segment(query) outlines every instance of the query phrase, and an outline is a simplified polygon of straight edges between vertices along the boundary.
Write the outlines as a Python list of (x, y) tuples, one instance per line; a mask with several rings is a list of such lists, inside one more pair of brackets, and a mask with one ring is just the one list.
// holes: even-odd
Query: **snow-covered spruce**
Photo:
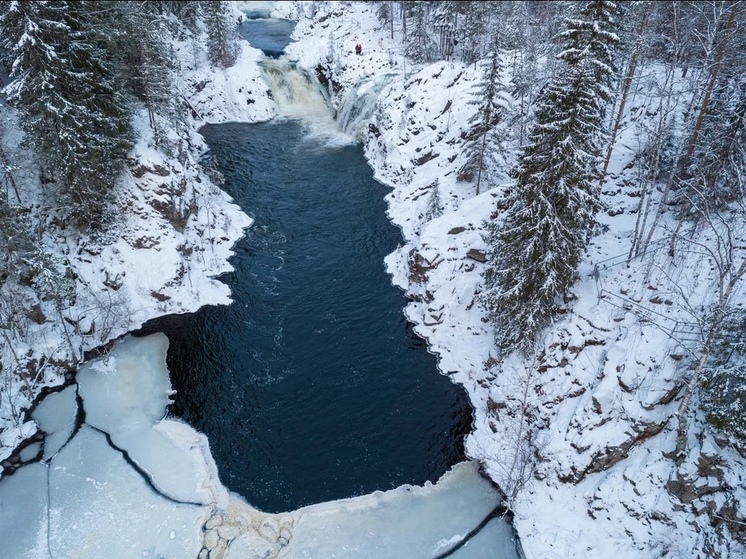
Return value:
[[(393, 278), (412, 297), (405, 313), (439, 356), (440, 369), (465, 386), (476, 409), (475, 429), (467, 441), (467, 449), (509, 495), (522, 545), (528, 557), (733, 557), (746, 555), (741, 539), (746, 500), (743, 480), (744, 460), (724, 433), (713, 430), (695, 404), (687, 418), (687, 454), (679, 464), (674, 458), (681, 389), (700, 354), (698, 340), (707, 335), (707, 324), (691, 314), (718, 306), (718, 288), (737, 276), (740, 256), (729, 263), (723, 259), (739, 233), (737, 209), (712, 214), (691, 231), (681, 231), (672, 257), (666, 237), (676, 229), (677, 215), (663, 211), (654, 218), (661, 196), (647, 165), (661, 165), (655, 154), (670, 162), (672, 145), (685, 139), (689, 124), (680, 117), (692, 99), (691, 70), (646, 61), (644, 74), (634, 74), (599, 200), (605, 209), (595, 216), (601, 226), (579, 257), (577, 282), (569, 290), (565, 311), (540, 333), (536, 352), (500, 356), (494, 348), (494, 331), (478, 301), (487, 264), (484, 222), (503, 215), (501, 202), (518, 146), (508, 149), (492, 190), (476, 195), (474, 184), (457, 181), (457, 171), (464, 165), (463, 138), (476, 109), (471, 92), (484, 74), (459, 60), (417, 64), (404, 58), (400, 13), (391, 21), (379, 22), (376, 6), (360, 3), (296, 3), (295, 15), (301, 19), (288, 54), (329, 83), (334, 107), (348, 106), (386, 75), (386, 85), (378, 90), (378, 104), (356, 123), (364, 138), (366, 153), (378, 179), (391, 186), (388, 215), (402, 229), (407, 243), (386, 259)], [(552, 71), (551, 59), (506, 51), (504, 80)], [(532, 115), (524, 110), (531, 90), (516, 99), (516, 142)], [(634, 7), (633, 30), (646, 29), (644, 5)], [(726, 5), (712, 15), (726, 31), (730, 12)], [(728, 301), (728, 306), (740, 304), (740, 289)], [(363, 44), (363, 56), (354, 56), (353, 45)]]

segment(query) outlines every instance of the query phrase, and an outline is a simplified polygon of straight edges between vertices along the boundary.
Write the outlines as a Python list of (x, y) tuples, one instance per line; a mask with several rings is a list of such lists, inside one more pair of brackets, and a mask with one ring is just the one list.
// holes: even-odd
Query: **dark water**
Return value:
[(283, 53), (284, 49), (291, 41), (290, 36), (296, 24), (296, 21), (274, 18), (264, 18), (267, 14), (257, 14), (258, 18), (252, 18), (252, 14), (247, 13), (247, 17), (238, 27), (240, 36), (245, 39), (254, 47), (263, 51), (265, 55), (273, 58), (277, 58)]
[(319, 502), (436, 479), (453, 464), (464, 459), (462, 439), (471, 426), (471, 413), (466, 394), (436, 370), (436, 361), (402, 316), (406, 300), (385, 272), (383, 258), (401, 242), (400, 232), (386, 220), (384, 196), (388, 190), (374, 180), (359, 146), (330, 147), (306, 138), (299, 124), (290, 120), (260, 124), (226, 124), (202, 128), (216, 163), (226, 176), (225, 188), (256, 221), (236, 247), (235, 272), (225, 276), (236, 301), (230, 306), (205, 308), (195, 315), (161, 319), (147, 329), (165, 331), (170, 338), (169, 365), (177, 395), (172, 412), (208, 435), (223, 483), (261, 509), (277, 512)]

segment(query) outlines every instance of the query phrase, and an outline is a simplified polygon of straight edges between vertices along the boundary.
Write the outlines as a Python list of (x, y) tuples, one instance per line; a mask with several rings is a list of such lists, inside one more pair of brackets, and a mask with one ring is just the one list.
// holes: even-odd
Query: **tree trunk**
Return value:
[(389, 2), (389, 6), (390, 14), (389, 12), (390, 26), (390, 33), (392, 41), (394, 38), (394, 4), (393, 0)]
[[(611, 133), (609, 145), (604, 164), (602, 169), (600, 182), (603, 187), (612, 154), (615, 141), (617, 135), (623, 118), (626, 102), (637, 66), (640, 41), (636, 41), (630, 58), (617, 113)], [(637, 34), (638, 38), (641, 38), (647, 25), (648, 18), (652, 7), (652, 1), (649, 1), (646, 8), (643, 19)]]
[(479, 154), (478, 158), (479, 164), (477, 176), (476, 189), (476, 195), (478, 196), (480, 193), (480, 187), (481, 181), (482, 169), (484, 162), (484, 157), (486, 142), (486, 138), (489, 131), (489, 127), (488, 130), (483, 133), (482, 138), (482, 143)]
[(677, 463), (682, 463), (685, 454), (687, 439), (687, 417), (689, 406), (694, 390), (698, 385), (708, 359), (712, 351), (714, 343), (718, 335), (723, 322), (730, 297), (736, 284), (746, 273), (746, 259), (739, 268), (730, 278), (723, 292), (722, 288), (719, 297), (718, 306), (716, 310), (703, 348), (693, 374), (686, 387), (685, 395), (678, 408), (676, 415), (678, 423), (675, 454)]
[(714, 87), (718, 77), (724, 56), (726, 51), (726, 47), (740, 2), (735, 2), (731, 5), (729, 18), (723, 32), (723, 37), (720, 43), (714, 62), (710, 68), (710, 72), (703, 98), (686, 153), (680, 163), (679, 170), (683, 173), (696, 146), (696, 142), (700, 133)]
[(16, 197), (18, 203), (21, 204), (21, 199), (17, 185), (11, 171), (11, 167), (6, 155), (0, 146), (0, 162), (3, 166), (5, 170), (5, 174), (12, 189)]

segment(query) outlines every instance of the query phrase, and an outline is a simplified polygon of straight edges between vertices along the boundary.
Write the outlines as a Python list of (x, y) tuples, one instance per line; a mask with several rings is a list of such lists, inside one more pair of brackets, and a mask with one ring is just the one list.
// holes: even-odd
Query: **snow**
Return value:
[(162, 492), (179, 501), (195, 503), (227, 503), (227, 495), (224, 488), (217, 483), (217, 472), (210, 460), (205, 461), (209, 467), (206, 473), (202, 464), (210, 454), (207, 439), (179, 421), (164, 419), (172, 392), (165, 360), (168, 340), (164, 334), (155, 334), (146, 338), (117, 344), (100, 366), (101, 360), (82, 367), (76, 376), (86, 413), (86, 424), (108, 434), (117, 447), (126, 449), (131, 459), (150, 475), (153, 482)]
[[(683, 377), (690, 361), (686, 327), (694, 321), (688, 310), (710, 305), (715, 293), (710, 265), (701, 253), (683, 249), (671, 260), (664, 244), (651, 244), (647, 257), (627, 260), (642, 185), (629, 163), (645, 143), (646, 128), (659, 125), (640, 116), (681, 114), (687, 103), (683, 94), (669, 99), (659, 91), (673, 77), (682, 93), (692, 90), (687, 81), (652, 66), (633, 94), (602, 192), (609, 211), (600, 217), (609, 230), (594, 239), (582, 264), (568, 313), (547, 331), (535, 356), (511, 355), (497, 368), (491, 330), (477, 301), (485, 265), (467, 255), (474, 249), (483, 251), (482, 222), (493, 215), (515, 153), (510, 151), (493, 190), (475, 196), (473, 184), (456, 182), (455, 175), (463, 160), (460, 137), (476, 107), (467, 103), (480, 71), (453, 61), (414, 66), (404, 58), (398, 29), (394, 39), (378, 23), (368, 3), (263, 2), (275, 16), (300, 19), (287, 54), (299, 70), (314, 76), (320, 67), (338, 88), (329, 100), (350, 133), (364, 139), (366, 154), (378, 180), (390, 186), (388, 215), (402, 230), (406, 243), (385, 259), (393, 281), (413, 299), (404, 312), (438, 357), (440, 370), (465, 387), (475, 408), (474, 432), (467, 438), (467, 451), (507, 493), (527, 558), (707, 556), (709, 549), (734, 558), (746, 552), (706, 510), (720, 511), (728, 503), (744, 518), (744, 459), (710, 432), (699, 415), (690, 423), (690, 456), (679, 468), (663, 454), (674, 449), (677, 401), (665, 398)], [(144, 174), (125, 178), (118, 190), (120, 203), (131, 216), (115, 243), (79, 245), (61, 232), (50, 240), (78, 273), (78, 304), (67, 317), (78, 323), (72, 351), (53, 309), (44, 307), (49, 323), (29, 326), (24, 336), (13, 338), (21, 355), (31, 348), (39, 355), (64, 360), (111, 339), (160, 314), (192, 311), (204, 304), (226, 304), (231, 299), (226, 287), (212, 278), (229, 269), (230, 248), (250, 222), (193, 162), (206, 149), (198, 134), (171, 135), (171, 150), (186, 159), (186, 165), (156, 149), (144, 114), (137, 125), (141, 137), (132, 155)], [(204, 53), (180, 45), (180, 89), (195, 111), (193, 129), (206, 122), (267, 120), (282, 110), (267, 98), (256, 50), (244, 45), (235, 68), (227, 72), (204, 71)], [(325, 504), (296, 515), (262, 515), (231, 496), (224, 512), (210, 517), (213, 544), (226, 546), (232, 534), (232, 559), (265, 549), (268, 558), (289, 550), (287, 535), (301, 542), (297, 549), (328, 545), (323, 531), (316, 541), (305, 528), (347, 521), (350, 503)], [(45, 521), (36, 506), (8, 510), (8, 502), (44, 503), (45, 466), (26, 466), (0, 484), (0, 531), (12, 526), (16, 549), (43, 556)], [(186, 427), (143, 412), (142, 432), (154, 432), (142, 444), (192, 441), (198, 452), (179, 451), (193, 463), (210, 462), (204, 443)], [(31, 398), (20, 393), (16, 402), (0, 397), (0, 459), (37, 428), (33, 422), (13, 422), (13, 406), (27, 405)], [(100, 434), (85, 426), (81, 433), (117, 478), (147, 505), (142, 478), (128, 471)], [(184, 525), (198, 520), (177, 505), (153, 504), (173, 523), (153, 536), (164, 551), (171, 541), (198, 544), (182, 537)], [(175, 192), (184, 200), (193, 194), (200, 202), (181, 230), (153, 208), (152, 201), (167, 204)], [(374, 519), (378, 505), (392, 513), (400, 492), (387, 496), (367, 496), (355, 505), (362, 516)], [(444, 212), (434, 220), (425, 219), (431, 186), (437, 178)], [(101, 493), (101, 506), (81, 515), (89, 528), (97, 530), (96, 514), (107, 515), (114, 505)], [(123, 431), (117, 435), (157, 475), (136, 438)], [(186, 496), (204, 498), (188, 474), (172, 489)], [(464, 527), (433, 536), (431, 554), (464, 532)], [(33, 161), (18, 156), (19, 176), (39, 176)], [(682, 501), (669, 488), (678, 483), (695, 489), (690, 500)], [(77, 480), (92, 501), (103, 485)], [(528, 434), (540, 462), (523, 461)], [(43, 385), (63, 382), (51, 369), (42, 371)], [(674, 225), (664, 213), (655, 241)], [(69, 444), (60, 455), (78, 475)], [(682, 118), (666, 123), (674, 135), (681, 131)], [(13, 131), (12, 115), (2, 108), (5, 129)], [(10, 133), (4, 142), (16, 147), (22, 138)], [(714, 235), (704, 232), (699, 240), (712, 246)], [(60, 531), (66, 550), (77, 546)], [(187, 193), (178, 190), (181, 178), (187, 178)], [(54, 530), (62, 530), (59, 519), (50, 516)], [(356, 43), (364, 45), (361, 57), (353, 52)], [(117, 427), (102, 414), (102, 426)], [(516, 411), (530, 409), (528, 420)]]
[[(479, 475), (475, 463), (464, 462), (448, 472), (434, 485), (429, 483), (423, 487), (403, 486), (389, 491), (302, 508), (295, 512), (298, 518), (293, 535), (293, 546), (288, 557), (329, 557), (371, 559), (386, 557), (432, 557), (450, 549), (483, 520), (500, 503), (500, 496), (490, 483)], [(474, 559), (500, 557), (517, 557), (508, 523), (494, 519), (477, 538), (470, 540), (466, 546), (451, 556)]]
[[(708, 431), (699, 414), (690, 425), (690, 457), (679, 467), (663, 454), (674, 449), (678, 400), (671, 397), (697, 344), (684, 334), (693, 322), (689, 309), (707, 308), (714, 296), (712, 271), (701, 253), (684, 247), (671, 261), (665, 244), (652, 243), (646, 258), (626, 259), (637, 216), (640, 186), (630, 162), (645, 142), (645, 128), (658, 125), (642, 117), (682, 111), (690, 83), (651, 66), (627, 105), (627, 116), (617, 141), (603, 195), (609, 211), (599, 217), (610, 229), (594, 239), (580, 267), (581, 280), (574, 288), (569, 313), (546, 331), (535, 356), (510, 355), (498, 366), (490, 329), (477, 299), (485, 265), (466, 255), (471, 249), (486, 249), (482, 236), (483, 220), (500, 217), (496, 202), (509, 183), (506, 174), (516, 149), (499, 169), (496, 189), (475, 196), (473, 185), (454, 179), (462, 160), (460, 136), (475, 108), (467, 102), (479, 73), (457, 62), (439, 62), (424, 66), (403, 62), (399, 28), (394, 41), (376, 19), (373, 7), (360, 3), (329, 2), (317, 6), (313, 15), (307, 2), (296, 11), (301, 18), (287, 54), (305, 68), (321, 68), (338, 87), (332, 101), (343, 116), (355, 102), (367, 107), (357, 129), (363, 132), (366, 154), (379, 180), (393, 188), (387, 197), (389, 218), (401, 228), (407, 243), (385, 259), (392, 278), (413, 299), (404, 312), (439, 358), (439, 369), (466, 388), (476, 411), (475, 428), (467, 440), (467, 451), (508, 494), (523, 547), (527, 557), (613, 557), (706, 556), (711, 548), (726, 556), (746, 555), (724, 526), (702, 511), (731, 501), (744, 516), (743, 458)], [(427, 200), (435, 179), (445, 211), (439, 218), (427, 220)], [(701, 495), (683, 502), (669, 489), (678, 479)], [(375, 103), (364, 95), (369, 83), (385, 74), (386, 80)], [(680, 92), (670, 105), (658, 91), (673, 77)], [(719, 461), (712, 474), (704, 477), (699, 470), (715, 455)], [(657, 237), (676, 226), (665, 213)], [(520, 460), (526, 450), (539, 453), (539, 462)], [(354, 56), (351, 45), (363, 43), (363, 56)], [(706, 235), (696, 240), (711, 244), (715, 237)], [(678, 117), (671, 130), (681, 131)], [(529, 418), (519, 413), (528, 406)], [(525, 461), (529, 476), (519, 466)]]
[[(76, 378), (85, 408), (85, 422), (68, 442), (71, 411), (77, 411), (74, 385), (45, 400), (34, 415), (41, 427), (50, 433), (66, 433), (65, 444), (45, 456), (45, 461), (22, 468), (0, 484), (0, 536), (6, 556), (20, 559), (55, 556), (64, 557), (196, 557), (201, 547), (200, 529), (213, 507), (228, 504), (228, 493), (218, 482), (216, 469), (209, 456), (206, 439), (187, 426), (163, 419), (170, 389), (165, 362), (167, 341), (161, 333), (141, 340), (128, 339), (117, 343), (109, 356), (85, 365)], [(135, 461), (145, 473), (141, 475), (127, 460)], [(151, 485), (170, 497), (166, 499), (156, 493)], [(26, 492), (22, 500), (14, 494), (19, 491)], [(116, 518), (116, 529), (112, 529), (112, 520)]]
[[(245, 557), (365, 556), (378, 557), (387, 554), (428, 557), (456, 545), (500, 502), (500, 495), (472, 463), (461, 464), (439, 482), (318, 505), (280, 515), (268, 515), (253, 508), (221, 486), (206, 438), (187, 425), (164, 417), (171, 393), (165, 362), (167, 340), (160, 334), (141, 339), (128, 338), (115, 342), (102, 357), (87, 362), (77, 374), (75, 384), (46, 399), (35, 411), (33, 421), (3, 432), (9, 448), (16, 443), (12, 437), (29, 436), (37, 426), (48, 435), (43, 462), (24, 466), (0, 483), (0, 536), (5, 552), (20, 559), (54, 556), (79, 557), (195, 557), (208, 551), (235, 559)], [(137, 326), (152, 317), (171, 312), (189, 312), (204, 304), (226, 304), (231, 300), (227, 288), (211, 278), (229, 269), (230, 246), (250, 222), (194, 163), (205, 148), (199, 135), (166, 130), (157, 146), (143, 113), (135, 122), (139, 140), (132, 152), (132, 172), (118, 187), (119, 202), (128, 210), (115, 235), (79, 246), (73, 238), (60, 235), (62, 253), (76, 271), (80, 304), (66, 311), (76, 326), (72, 333), (54, 324), (42, 325), (26, 344), (39, 352), (53, 348), (66, 355), (65, 338), (69, 338), (72, 357), (79, 360), (85, 350)], [(293, 117), (294, 103), (270, 102), (260, 78), (256, 50), (244, 47), (237, 67), (227, 72), (204, 71), (200, 59), (181, 45), (181, 88), (196, 116), (194, 128), (205, 122), (260, 121), (276, 115)], [(457, 557), (493, 557), (496, 546), (505, 546), (507, 557), (515, 554), (508, 524), (495, 518), (452, 556)], [(333, 142), (349, 143), (350, 135), (338, 131), (326, 110), (303, 114), (311, 132)], [(308, 78), (297, 72), (298, 91), (308, 91)], [(324, 109), (323, 96), (300, 100)], [(23, 172), (34, 175), (33, 162), (27, 162)], [(191, 197), (198, 202), (191, 208), (181, 205)], [(50, 385), (62, 382), (61, 376), (47, 381)]]
[(33, 412), (32, 418), (38, 426), (39, 430), (46, 433), (43, 459), (47, 460), (56, 454), (69, 439), (74, 430), (77, 412), (76, 387), (71, 385), (61, 391), (47, 396)]
[[(88, 351), (141, 326), (150, 319), (167, 314), (193, 312), (206, 304), (230, 304), (229, 287), (214, 278), (233, 269), (228, 261), (234, 244), (252, 222), (214, 182), (197, 163), (208, 148), (197, 131), (202, 124), (233, 121), (261, 122), (277, 115), (276, 104), (270, 100), (257, 62), (262, 53), (242, 42), (236, 64), (225, 71), (209, 68), (204, 48), (186, 39), (174, 45), (176, 60), (175, 98), (184, 104), (186, 124), (180, 128), (159, 120), (160, 134), (156, 139), (145, 109), (135, 114), (133, 124), (138, 139), (130, 155), (129, 170), (114, 187), (116, 226), (102, 235), (81, 238), (69, 228), (55, 226), (56, 203), (39, 182), (39, 167), (29, 152), (22, 149), (23, 136), (11, 109), (0, 104), (0, 123), (5, 152), (12, 155), (11, 165), (16, 181), (24, 186), (22, 204), (33, 207), (33, 225), (44, 223), (44, 243), (75, 277), (75, 303), (58, 311), (52, 302), (39, 301), (30, 289), (6, 283), (1, 287), (3, 302), (15, 302), (28, 309), (37, 304), (43, 315), (41, 324), (26, 319), (21, 330), (8, 330), (1, 357), (4, 371), (9, 372), (32, 361), (38, 364), (39, 374), (28, 385), (6, 372), (0, 399), (0, 460), (8, 457), (14, 447), (37, 430), (34, 421), (24, 421), (20, 410), (28, 408), (43, 386), (61, 385), (66, 368), (74, 369)], [(2, 311), (17, 314), (17, 308), (7, 308)]]

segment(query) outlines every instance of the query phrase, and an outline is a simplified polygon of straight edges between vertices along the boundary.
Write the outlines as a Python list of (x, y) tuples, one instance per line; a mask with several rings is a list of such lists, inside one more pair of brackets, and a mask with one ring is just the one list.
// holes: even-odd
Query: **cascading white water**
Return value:
[(334, 141), (344, 143), (363, 140), (368, 130), (367, 125), (375, 110), (380, 93), (392, 80), (393, 75), (374, 76), (362, 82), (346, 94), (339, 105), (335, 121), (327, 94), (316, 79), (306, 71), (297, 68), (294, 63), (283, 58), (275, 59), (267, 58), (262, 65), (265, 76), (281, 117), (301, 120), (311, 131), (313, 135), (323, 136)]
[(393, 75), (387, 74), (382, 76), (374, 76), (362, 82), (346, 94), (339, 107), (337, 114), (337, 121), (341, 130), (358, 140), (362, 140), (368, 132), (367, 124), (375, 111), (380, 94), (384, 87), (391, 83)]
[(305, 71), (297, 68), (294, 63), (283, 58), (277, 59), (267, 59), (262, 64), (264, 74), (281, 118), (300, 120), (308, 132), (310, 136), (323, 139), (326, 144), (348, 145), (354, 141), (352, 137), (340, 129), (336, 122), (328, 100), (322, 87), (314, 77)]
[(266, 78), (278, 107), (281, 116), (292, 118), (315, 119), (331, 119), (330, 111), (319, 85), (314, 79), (305, 72), (298, 69), (292, 63), (282, 59), (266, 59), (262, 65)]

